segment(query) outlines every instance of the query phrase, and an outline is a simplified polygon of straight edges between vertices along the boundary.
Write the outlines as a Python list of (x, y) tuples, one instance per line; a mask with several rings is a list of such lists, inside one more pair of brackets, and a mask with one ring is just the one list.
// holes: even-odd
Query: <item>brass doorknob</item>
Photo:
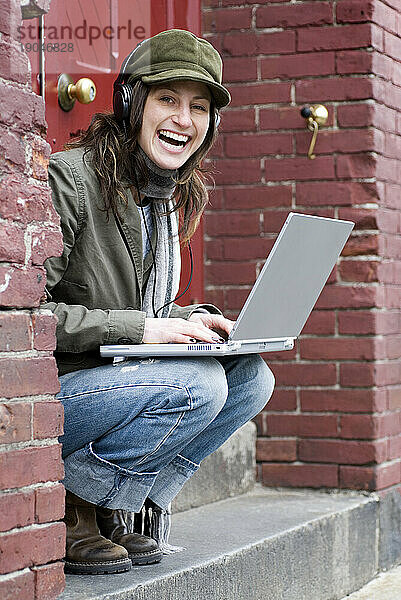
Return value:
[(92, 102), (96, 96), (96, 87), (93, 81), (88, 78), (80, 78), (75, 84), (72, 78), (67, 74), (60, 74), (58, 81), (58, 101), (61, 108), (68, 113), (73, 107), (76, 100), (81, 103), (86, 104)]
[(81, 103), (87, 104), (91, 102), (95, 99), (96, 93), (96, 89), (95, 85), (91, 79), (87, 78), (80, 78), (76, 84), (68, 84), (67, 92), (71, 99), (75, 98)]
[(313, 132), (312, 138), (308, 152), (308, 158), (313, 160), (315, 156), (313, 152), (316, 142), (317, 135), (319, 127), (325, 125), (327, 121), (328, 117), (328, 110), (324, 105), (318, 104), (319, 105), (306, 106), (301, 109), (301, 114), (307, 121), (307, 126), (309, 130)]

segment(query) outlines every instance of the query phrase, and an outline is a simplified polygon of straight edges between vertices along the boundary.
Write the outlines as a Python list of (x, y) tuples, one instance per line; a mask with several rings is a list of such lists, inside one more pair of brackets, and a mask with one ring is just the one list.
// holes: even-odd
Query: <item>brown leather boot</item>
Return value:
[(128, 524), (128, 520), (125, 511), (118, 509), (103, 508), (98, 506), (96, 510), (97, 521), (101, 534), (113, 542), (122, 546), (127, 550), (133, 565), (139, 565), (157, 563), (161, 561), (163, 555), (158, 546), (157, 542), (149, 537), (136, 533), (131, 533)]
[(103, 574), (123, 572), (131, 569), (132, 564), (126, 549), (101, 536), (96, 521), (96, 505), (90, 503), (67, 491), (66, 496), (66, 508), (64, 520), (67, 528), (66, 535), (66, 548), (65, 571), (69, 573), (82, 574)]

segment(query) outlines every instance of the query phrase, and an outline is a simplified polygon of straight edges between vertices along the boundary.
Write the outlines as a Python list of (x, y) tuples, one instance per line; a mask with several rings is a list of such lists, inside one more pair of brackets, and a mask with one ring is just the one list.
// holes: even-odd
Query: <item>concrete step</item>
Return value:
[(59, 600), (339, 600), (349, 593), (360, 588), (376, 575), (378, 561), (379, 503), (376, 498), (358, 494), (323, 493), (306, 491), (275, 491), (257, 486), (253, 492), (173, 515), (172, 543), (186, 547), (186, 551), (164, 557), (161, 564), (134, 568), (128, 573), (106, 576), (67, 576), (67, 588)]
[(255, 452), (256, 444), (256, 426), (253, 422), (249, 422), (238, 430), (216, 451), (204, 460), (195, 475), (189, 480), (173, 502), (173, 512), (179, 512), (245, 493), (251, 490), (255, 486), (256, 466)]
[(385, 573), (381, 573), (373, 580), (358, 591), (349, 595), (342, 600), (400, 600), (401, 596), (401, 565)]

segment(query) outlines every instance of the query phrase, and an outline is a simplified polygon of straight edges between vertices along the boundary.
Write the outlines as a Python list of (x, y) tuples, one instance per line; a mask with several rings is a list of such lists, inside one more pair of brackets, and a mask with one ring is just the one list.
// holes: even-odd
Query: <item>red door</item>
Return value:
[[(93, 113), (111, 110), (113, 84), (123, 60), (140, 41), (166, 29), (173, 28), (187, 29), (199, 35), (200, 31), (200, 0), (68, 0), (52, 0), (49, 13), (40, 19), (24, 21), (21, 30), (21, 41), (29, 55), (32, 66), (32, 84), (35, 91), (44, 95), (48, 128), (48, 140), (54, 152), (61, 150), (64, 144), (80, 130), (87, 127)], [(87, 105), (76, 101), (70, 111), (61, 110), (58, 99), (58, 84), (60, 75), (69, 76), (74, 84), (84, 76), (92, 81), (96, 89), (95, 99)], [(194, 275), (190, 289), (180, 300), (180, 305), (203, 300), (203, 254), (202, 231), (200, 227), (192, 240), (194, 259)], [(183, 250), (182, 290), (189, 280), (189, 263), (187, 250)]]

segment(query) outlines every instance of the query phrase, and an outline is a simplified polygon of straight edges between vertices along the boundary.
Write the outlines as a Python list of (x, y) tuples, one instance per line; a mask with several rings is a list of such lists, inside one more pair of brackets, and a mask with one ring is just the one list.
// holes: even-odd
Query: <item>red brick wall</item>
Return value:
[(42, 98), (31, 92), (29, 60), (17, 41), (17, 28), (21, 22), (21, 12), (18, 0), (0, 0), (0, 236), (0, 597), (5, 600), (50, 600), (57, 597), (64, 587), (64, 576), (61, 559), (64, 555), (65, 539), (64, 524), (59, 522), (64, 512), (64, 487), (58, 482), (64, 475), (57, 436), (62, 432), (62, 405), (53, 398), (59, 388), (56, 365), (52, 353), (55, 346), (55, 317), (39, 309), (40, 299), (44, 292), (45, 280), (44, 259), (62, 251), (62, 240), (47, 181), (47, 165), (50, 149), (46, 141), (46, 125)]
[[(234, 101), (223, 114), (219, 146), (216, 150), (216, 187), (206, 219), (206, 298), (222, 307), (227, 314), (237, 314), (289, 210), (355, 220), (356, 227), (297, 344), (296, 350), (266, 357), (276, 377), (277, 388), (270, 403), (257, 419), (259, 434), (257, 453), (260, 479), (267, 485), (323, 487), (384, 490), (401, 482), (401, 285), (401, 7), (398, 0), (276, 1), (203, 0), (203, 33), (224, 54), (225, 74)], [(324, 103), (330, 112), (327, 126), (318, 136), (315, 161), (305, 158), (311, 137), (299, 112), (303, 104)]]

